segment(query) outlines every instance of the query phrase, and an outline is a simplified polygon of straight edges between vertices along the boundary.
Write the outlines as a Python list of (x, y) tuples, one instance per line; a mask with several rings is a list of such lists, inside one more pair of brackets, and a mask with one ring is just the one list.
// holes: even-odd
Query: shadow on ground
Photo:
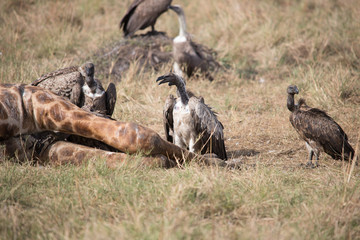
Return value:
[(229, 158), (237, 158), (245, 156), (245, 157), (249, 157), (257, 155), (261, 152), (258, 151), (253, 149), (239, 149), (241, 150), (228, 151), (227, 154)]

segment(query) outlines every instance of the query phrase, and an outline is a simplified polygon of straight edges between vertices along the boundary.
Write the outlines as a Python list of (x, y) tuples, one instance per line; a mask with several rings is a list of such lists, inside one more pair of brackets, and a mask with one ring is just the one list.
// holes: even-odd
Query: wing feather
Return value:
[(120, 23), (120, 28), (124, 28), (123, 29), (125, 36), (131, 35), (140, 29), (144, 29), (154, 24), (159, 16), (168, 9), (168, 7), (171, 3), (172, 0), (159, 0), (155, 1), (135, 0), (131, 5), (126, 13), (122, 19)]
[(202, 144), (202, 149), (201, 153), (204, 154), (209, 152), (217, 154), (220, 159), (226, 160), (227, 156), (224, 141), (223, 126), (221, 122), (217, 118), (216, 113), (212, 111), (210, 107), (203, 102), (203, 98), (191, 97), (189, 103), (190, 108), (192, 111), (193, 117), (195, 121), (195, 127), (196, 131), (200, 134), (200, 138), (198, 141)]
[(117, 98), (117, 95), (116, 88), (114, 83), (109, 83), (108, 87), (106, 91), (106, 115), (111, 116), (113, 114)]
[(172, 135), (170, 133), (172, 132), (173, 134), (174, 127), (173, 114), (173, 110), (176, 102), (176, 98), (172, 95), (170, 94), (166, 99), (163, 111), (163, 119), (164, 129), (167, 141), (172, 142), (172, 144), (174, 140)]
[(50, 73), (44, 74), (39, 78), (35, 80), (35, 81), (31, 83), (31, 85), (36, 86), (40, 83), (49, 78), (52, 78), (57, 76), (66, 74), (79, 71), (78, 70), (78, 66), (71, 66), (73, 67), (63, 68), (65, 69), (60, 69)]
[[(206, 68), (211, 70), (213, 71), (218, 69), (219, 67), (220, 69), (220, 64), (215, 60), (214, 55), (216, 55), (216, 52), (209, 48), (201, 44), (197, 43), (191, 41), (191, 44), (194, 50), (199, 57), (203, 60), (206, 65)], [(202, 70), (204, 70), (203, 68)]]
[(133, 2), (132, 3), (123, 17), (120, 22), (120, 28), (122, 28), (123, 26), (124, 32), (126, 28), (127, 30), (127, 25), (129, 20), (137, 7), (140, 3), (144, 2), (146, 0), (136, 0)]

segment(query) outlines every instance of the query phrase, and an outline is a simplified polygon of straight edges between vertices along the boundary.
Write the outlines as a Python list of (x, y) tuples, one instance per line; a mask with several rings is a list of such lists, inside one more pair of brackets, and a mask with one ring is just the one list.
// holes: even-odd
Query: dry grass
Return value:
[[(49, 167), (41, 168), (4, 161), (0, 166), (0, 237), (6, 239), (24, 238), (87, 239), (119, 238), (174, 239), (182, 238), (249, 239), (360, 239), (360, 211), (359, 170), (357, 165), (352, 171), (348, 163), (333, 160), (328, 156), (322, 154), (319, 168), (312, 170), (299, 167), (308, 158), (304, 143), (298, 137), (288, 121), (289, 112), (286, 108), (286, 87), (291, 83), (299, 85), (301, 97), (306, 98), (308, 104), (326, 110), (348, 133), (351, 144), (358, 149), (360, 133), (360, 90), (359, 85), (360, 67), (360, 6), (356, 0), (334, 1), (297, 1), (277, 0), (257, 1), (215, 0), (173, 1), (185, 7), (189, 30), (197, 41), (217, 50), (219, 59), (228, 70), (218, 74), (216, 80), (211, 83), (203, 79), (188, 81), (187, 85), (196, 94), (201, 95), (219, 114), (219, 118), (225, 126), (226, 144), (230, 157), (240, 159), (245, 163), (242, 171), (208, 168), (192, 164), (182, 169), (151, 169), (134, 165), (115, 170), (106, 169), (101, 159), (80, 167), (68, 166), (53, 168)], [(4, 0), (0, 4), (0, 82), (20, 82), (29, 83), (45, 72), (89, 60), (94, 52), (120, 38), (118, 23), (130, 1), (92, 0), (58, 1), (29, 0), (24, 1)], [(134, 62), (117, 85), (118, 100), (114, 115), (117, 119), (136, 122), (150, 127), (163, 135), (161, 116), (164, 98), (175, 89), (155, 84), (156, 77), (169, 71), (170, 64), (156, 72), (138, 71), (141, 66)], [(163, 14), (155, 27), (173, 37), (177, 34), (178, 25), (174, 13)]]

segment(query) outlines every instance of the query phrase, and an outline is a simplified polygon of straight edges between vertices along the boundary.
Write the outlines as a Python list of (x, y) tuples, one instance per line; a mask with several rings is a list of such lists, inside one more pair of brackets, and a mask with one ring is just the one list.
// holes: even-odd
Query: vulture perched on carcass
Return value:
[(154, 28), (157, 18), (163, 13), (168, 10), (172, 0), (135, 0), (131, 5), (120, 22), (120, 29), (122, 29), (125, 37), (131, 37), (137, 30), (144, 29), (151, 26), (153, 32), (155, 32), (155, 28)]
[(200, 70), (200, 72), (205, 74), (205, 77), (211, 81), (214, 79), (209, 72), (209, 70), (215, 71), (220, 68), (220, 64), (214, 59), (214, 52), (208, 48), (200, 44), (198, 44), (192, 41), (190, 36), (186, 30), (186, 23), (185, 16), (184, 12), (181, 7), (176, 5), (168, 7), (175, 12), (178, 16), (179, 24), (179, 35), (173, 39), (173, 56), (175, 61), (174, 66), (175, 72), (185, 71), (189, 78), (195, 71)]
[[(174, 84), (177, 88), (178, 99), (171, 95), (167, 99), (164, 108), (164, 127), (167, 140), (172, 142), (180, 147), (189, 149), (189, 151), (204, 154), (209, 153), (213, 153), (223, 160), (227, 160), (227, 156), (224, 141), (223, 125), (217, 118), (216, 113), (213, 112), (209, 106), (204, 103), (204, 99), (201, 97), (199, 98), (190, 92), (186, 91), (185, 87), (185, 83), (182, 77), (173, 73), (171, 73), (160, 77), (156, 80), (159, 84), (168, 83), (170, 87)], [(170, 135), (172, 131), (173, 136)]]
[[(288, 96), (287, 101), (287, 107), (291, 113), (290, 117), (290, 121), (292, 125), (296, 130), (302, 139), (305, 140), (307, 148), (309, 152), (309, 161), (307, 162), (307, 166), (312, 167), (317, 167), (320, 153), (322, 150), (334, 159), (338, 159), (351, 160), (354, 156), (354, 150), (348, 141), (348, 137), (341, 127), (329, 116), (324, 111), (307, 106), (304, 99), (300, 99), (296, 105), (294, 102), (294, 95), (300, 93), (296, 85), (290, 85), (287, 89)], [(315, 166), (312, 162), (312, 159), (315, 154), (316, 161)]]
[(79, 67), (75, 66), (58, 70), (54, 72), (46, 74), (42, 76), (31, 84), (32, 85), (41, 87), (50, 90), (58, 95), (69, 99), (74, 104), (86, 110), (94, 113), (100, 115), (111, 117), (115, 107), (116, 99), (116, 88), (114, 84), (110, 83), (106, 91), (104, 89), (100, 81), (94, 78), (94, 71), (95, 71), (93, 63), (88, 62)]

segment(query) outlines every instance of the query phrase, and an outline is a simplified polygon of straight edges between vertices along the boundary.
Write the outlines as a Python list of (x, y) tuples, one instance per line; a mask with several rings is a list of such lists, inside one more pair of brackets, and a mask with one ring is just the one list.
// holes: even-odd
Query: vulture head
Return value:
[(166, 83), (168, 83), (169, 86), (171, 86), (175, 85), (177, 88), (177, 92), (180, 97), (183, 104), (187, 104), (189, 100), (189, 97), (186, 91), (185, 86), (186, 84), (183, 78), (178, 75), (174, 73), (170, 73), (165, 75), (164, 75), (157, 78), (156, 82), (160, 82), (158, 84), (160, 85)]
[(299, 93), (299, 91), (296, 85), (290, 85), (289, 87), (288, 85), (287, 92), (288, 93), (287, 106), (288, 110), (292, 112), (295, 110), (294, 95)]
[(299, 91), (296, 85), (289, 85), (287, 89), (287, 93), (290, 95), (299, 94)]
[(94, 75), (95, 69), (94, 64), (90, 62), (86, 62), (88, 63), (84, 63), (80, 68), (79, 66), (79, 71), (83, 76), (85, 79), (86, 84), (92, 89), (96, 84), (94, 79)]
[(184, 15), (184, 11), (182, 9), (179, 5), (171, 5), (170, 4), (169, 9), (173, 10), (176, 14), (180, 15)]
[(173, 86), (174, 85), (178, 87), (185, 86), (186, 84), (183, 78), (182, 78), (176, 74), (172, 73), (171, 73), (158, 77), (156, 81), (160, 83), (157, 83), (160, 85), (166, 83), (168, 83), (169, 86)]

